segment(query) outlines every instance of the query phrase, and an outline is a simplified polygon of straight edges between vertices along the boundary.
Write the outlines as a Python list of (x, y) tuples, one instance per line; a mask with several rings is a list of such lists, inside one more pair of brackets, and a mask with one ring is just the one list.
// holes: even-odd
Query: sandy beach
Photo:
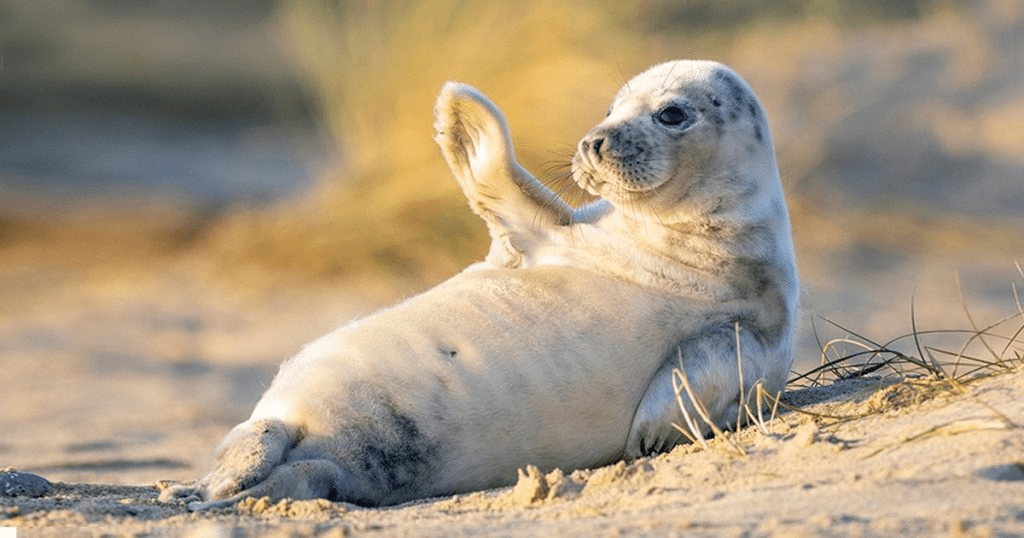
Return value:
[[(1024, 7), (1010, 1), (883, 3), (911, 13), (887, 11), (875, 4), (765, 2), (762, 17), (750, 19), (727, 3), (639, 3), (625, 10), (583, 0), (524, 11), (505, 3), (426, 2), (414, 18), (387, 2), (353, 15), (342, 3), (283, 2), (225, 15), (235, 3), (191, 3), (188, 17), (163, 19), (141, 3), (127, 12), (109, 2), (1, 2), (0, 28), (15, 37), (0, 43), (0, 95), (21, 108), (0, 120), (0, 538), (23, 536), (788, 536), (1024, 536), (1024, 189)], [(183, 503), (158, 501), (162, 487), (201, 476), (224, 433), (248, 416), (282, 360), (332, 328), (427, 288), (486, 253), (484, 226), (468, 209), (431, 139), (431, 104), (442, 81), (457, 77), (484, 89), (507, 112), (523, 165), (533, 170), (566, 168), (563, 154), (599, 117), (631, 69), (678, 56), (711, 56), (732, 66), (756, 89), (770, 118), (791, 215), (802, 289), (792, 382), (773, 414), (742, 430), (646, 459), (587, 470), (523, 468), (504, 488), (375, 509), (338, 502), (248, 499), (231, 508), (193, 514)], [(296, 107), (317, 100), (315, 124), (333, 135), (308, 169), (286, 157), (287, 128), (274, 128), (274, 103)], [(706, 10), (719, 26), (699, 22)], [(32, 27), (51, 40), (34, 42)]]
[[(776, 418), (701, 445), (680, 446), (667, 455), (590, 470), (525, 470), (514, 487), (377, 509), (324, 501), (245, 501), (231, 509), (191, 514), (183, 504), (158, 502), (159, 485), (201, 476), (214, 446), (231, 426), (245, 418), (275, 371), (276, 363), (313, 337), (377, 304), (374, 298), (351, 292), (368, 286), (295, 284), (255, 270), (229, 279), (203, 265), (203, 256), (153, 254), (143, 259), (105, 255), (102, 241), (82, 250), (51, 240), (44, 249), (28, 238), (5, 249), (4, 287), (14, 291), (4, 306), (0, 338), (5, 367), (0, 372), (3, 396), (0, 464), (47, 478), (53, 486), (39, 497), (0, 497), (0, 526), (17, 526), (24, 535), (189, 535), (204, 536), (309, 535), (524, 536), (542, 534), (736, 536), (758, 535), (927, 536), (982, 536), (1024, 533), (1024, 430), (1024, 379), (1019, 360), (984, 370), (985, 377), (958, 385), (916, 372), (901, 378), (887, 372), (792, 389), (782, 401), (800, 412), (779, 408)], [(49, 260), (50, 274), (41, 274), (40, 259)], [(89, 243), (88, 237), (77, 237), (76, 247)], [(1019, 341), (1008, 355), (1021, 354)]]

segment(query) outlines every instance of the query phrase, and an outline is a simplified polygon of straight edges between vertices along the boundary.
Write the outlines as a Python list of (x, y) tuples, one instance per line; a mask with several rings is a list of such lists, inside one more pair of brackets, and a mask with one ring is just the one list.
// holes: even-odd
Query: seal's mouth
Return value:
[[(648, 196), (658, 190), (663, 182), (625, 178), (611, 170), (602, 170), (605, 166), (595, 166), (584, 153), (577, 152), (572, 160), (572, 176), (577, 185), (592, 195), (601, 197), (614, 201), (631, 201)], [(600, 164), (605, 165), (609, 163), (608, 159), (603, 159)]]
[(577, 153), (572, 160), (572, 166), (571, 170), (573, 179), (580, 188), (595, 196), (603, 196), (602, 191), (605, 183), (590, 164), (586, 162), (586, 158)]

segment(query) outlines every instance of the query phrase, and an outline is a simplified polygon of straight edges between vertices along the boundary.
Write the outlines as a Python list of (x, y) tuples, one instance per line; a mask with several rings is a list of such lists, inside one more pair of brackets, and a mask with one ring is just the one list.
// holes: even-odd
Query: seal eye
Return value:
[(658, 122), (668, 126), (678, 126), (690, 121), (690, 116), (686, 110), (678, 106), (668, 106), (657, 113), (655, 117)]

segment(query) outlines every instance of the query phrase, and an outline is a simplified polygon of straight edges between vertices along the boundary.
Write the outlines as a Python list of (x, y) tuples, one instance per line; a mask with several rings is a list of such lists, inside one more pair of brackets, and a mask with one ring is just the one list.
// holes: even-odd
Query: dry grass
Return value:
[[(519, 158), (536, 170), (569, 159), (550, 150), (573, 143), (588, 126), (599, 119), (613, 90), (624, 80), (601, 58), (605, 52), (635, 57), (636, 42), (631, 47), (610, 13), (587, 1), (524, 4), (435, 0), (420, 3), (384, 2), (345, 3), (290, 1), (281, 3), (281, 15), (300, 70), (318, 108), (322, 123), (338, 142), (339, 161), (302, 209), (236, 219), (227, 243), (250, 237), (248, 248), (272, 265), (300, 266), (315, 273), (387, 272), (406, 278), (435, 280), (484, 255), (487, 238), (484, 226), (470, 211), (431, 139), (433, 98), (447, 79), (463, 80), (478, 86), (503, 107), (517, 136)], [(559, 99), (576, 100), (573, 109), (592, 111), (592, 116), (550, 123), (549, 118), (566, 106)]]
[[(280, 0), (279, 16), (284, 36), (323, 126), (337, 143), (337, 165), (325, 171), (319, 188), (299, 203), (289, 200), (287, 208), (238, 214), (213, 232), (211, 242), (227, 259), (258, 258), (260, 263), (313, 275), (389, 274), (413, 282), (434, 282), (485, 254), (487, 237), (483, 225), (470, 213), (431, 139), (433, 98), (444, 81), (455, 78), (477, 86), (502, 107), (511, 122), (520, 161), (547, 181), (559, 181), (577, 138), (601, 118), (612, 94), (628, 77), (659, 61), (681, 57), (712, 57), (742, 64), (767, 46), (781, 51), (819, 40), (822, 25), (837, 28), (922, 16), (937, 2), (923, 1), (847, 3), (762, 0), (758, 2), (660, 1), (631, 6), (603, 0), (509, 3), (450, 0), (337, 2), (322, 0)], [(806, 172), (790, 170), (787, 176), (802, 177)]]
[[(910, 320), (911, 332), (883, 341), (869, 338), (825, 318), (820, 318), (829, 326), (846, 334), (823, 341), (815, 325), (815, 330), (822, 352), (819, 366), (797, 375), (789, 382), (792, 387), (813, 386), (853, 377), (888, 375), (903, 379), (926, 376), (942, 381), (954, 388), (980, 376), (1016, 371), (1024, 365), (1024, 310), (1017, 284), (1010, 284), (1017, 311), (993, 322), (983, 325), (978, 323), (961, 291), (961, 306), (967, 326), (959, 329), (927, 329), (918, 327), (913, 302), (910, 306)], [(932, 344), (931, 339), (941, 343)]]
[[(833, 425), (869, 415), (917, 404), (943, 394), (968, 393), (967, 385), (990, 376), (1024, 370), (1024, 299), (1014, 282), (1010, 287), (1017, 311), (991, 323), (979, 325), (961, 291), (961, 304), (967, 327), (960, 329), (924, 329), (917, 326), (913, 302), (910, 308), (910, 332), (885, 341), (876, 341), (822, 317), (826, 327), (845, 334), (824, 341), (815, 327), (821, 353), (820, 365), (802, 373), (795, 373), (789, 382), (790, 391), (819, 387), (858, 378), (872, 378), (874, 389), (866, 404), (858, 414), (827, 415), (785, 402), (779, 395), (767, 393), (759, 383), (755, 383), (751, 394), (739, 394), (740, 407), (736, 425), (755, 427), (756, 432), (768, 436), (774, 435), (772, 422), (780, 409), (809, 417), (814, 421)], [(704, 405), (695, 395), (684, 370), (680, 368), (673, 371), (673, 384), (682, 419), (680, 424), (673, 424), (689, 441), (706, 449), (712, 446), (705, 440), (702, 430), (708, 429), (721, 443), (716, 446), (743, 457), (752, 435), (741, 437), (740, 432), (723, 431), (708, 414)], [(1021, 428), (998, 410), (986, 405), (996, 418), (977, 424), (951, 424), (934, 428), (921, 435), (956, 432), (958, 428)], [(737, 348), (739, 384), (743, 385), (742, 351)], [(693, 402), (696, 416), (689, 413), (683, 399)], [(1024, 268), (1017, 262), (1017, 270), (1024, 278)], [(939, 344), (929, 343), (933, 339), (941, 340)]]

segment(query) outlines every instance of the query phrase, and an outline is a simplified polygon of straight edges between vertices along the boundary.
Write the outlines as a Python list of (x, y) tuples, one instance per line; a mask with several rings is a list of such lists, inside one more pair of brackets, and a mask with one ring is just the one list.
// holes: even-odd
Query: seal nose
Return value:
[(583, 153), (587, 153), (593, 158), (600, 162), (602, 157), (601, 150), (606, 138), (602, 136), (589, 136), (580, 141), (580, 148)]

